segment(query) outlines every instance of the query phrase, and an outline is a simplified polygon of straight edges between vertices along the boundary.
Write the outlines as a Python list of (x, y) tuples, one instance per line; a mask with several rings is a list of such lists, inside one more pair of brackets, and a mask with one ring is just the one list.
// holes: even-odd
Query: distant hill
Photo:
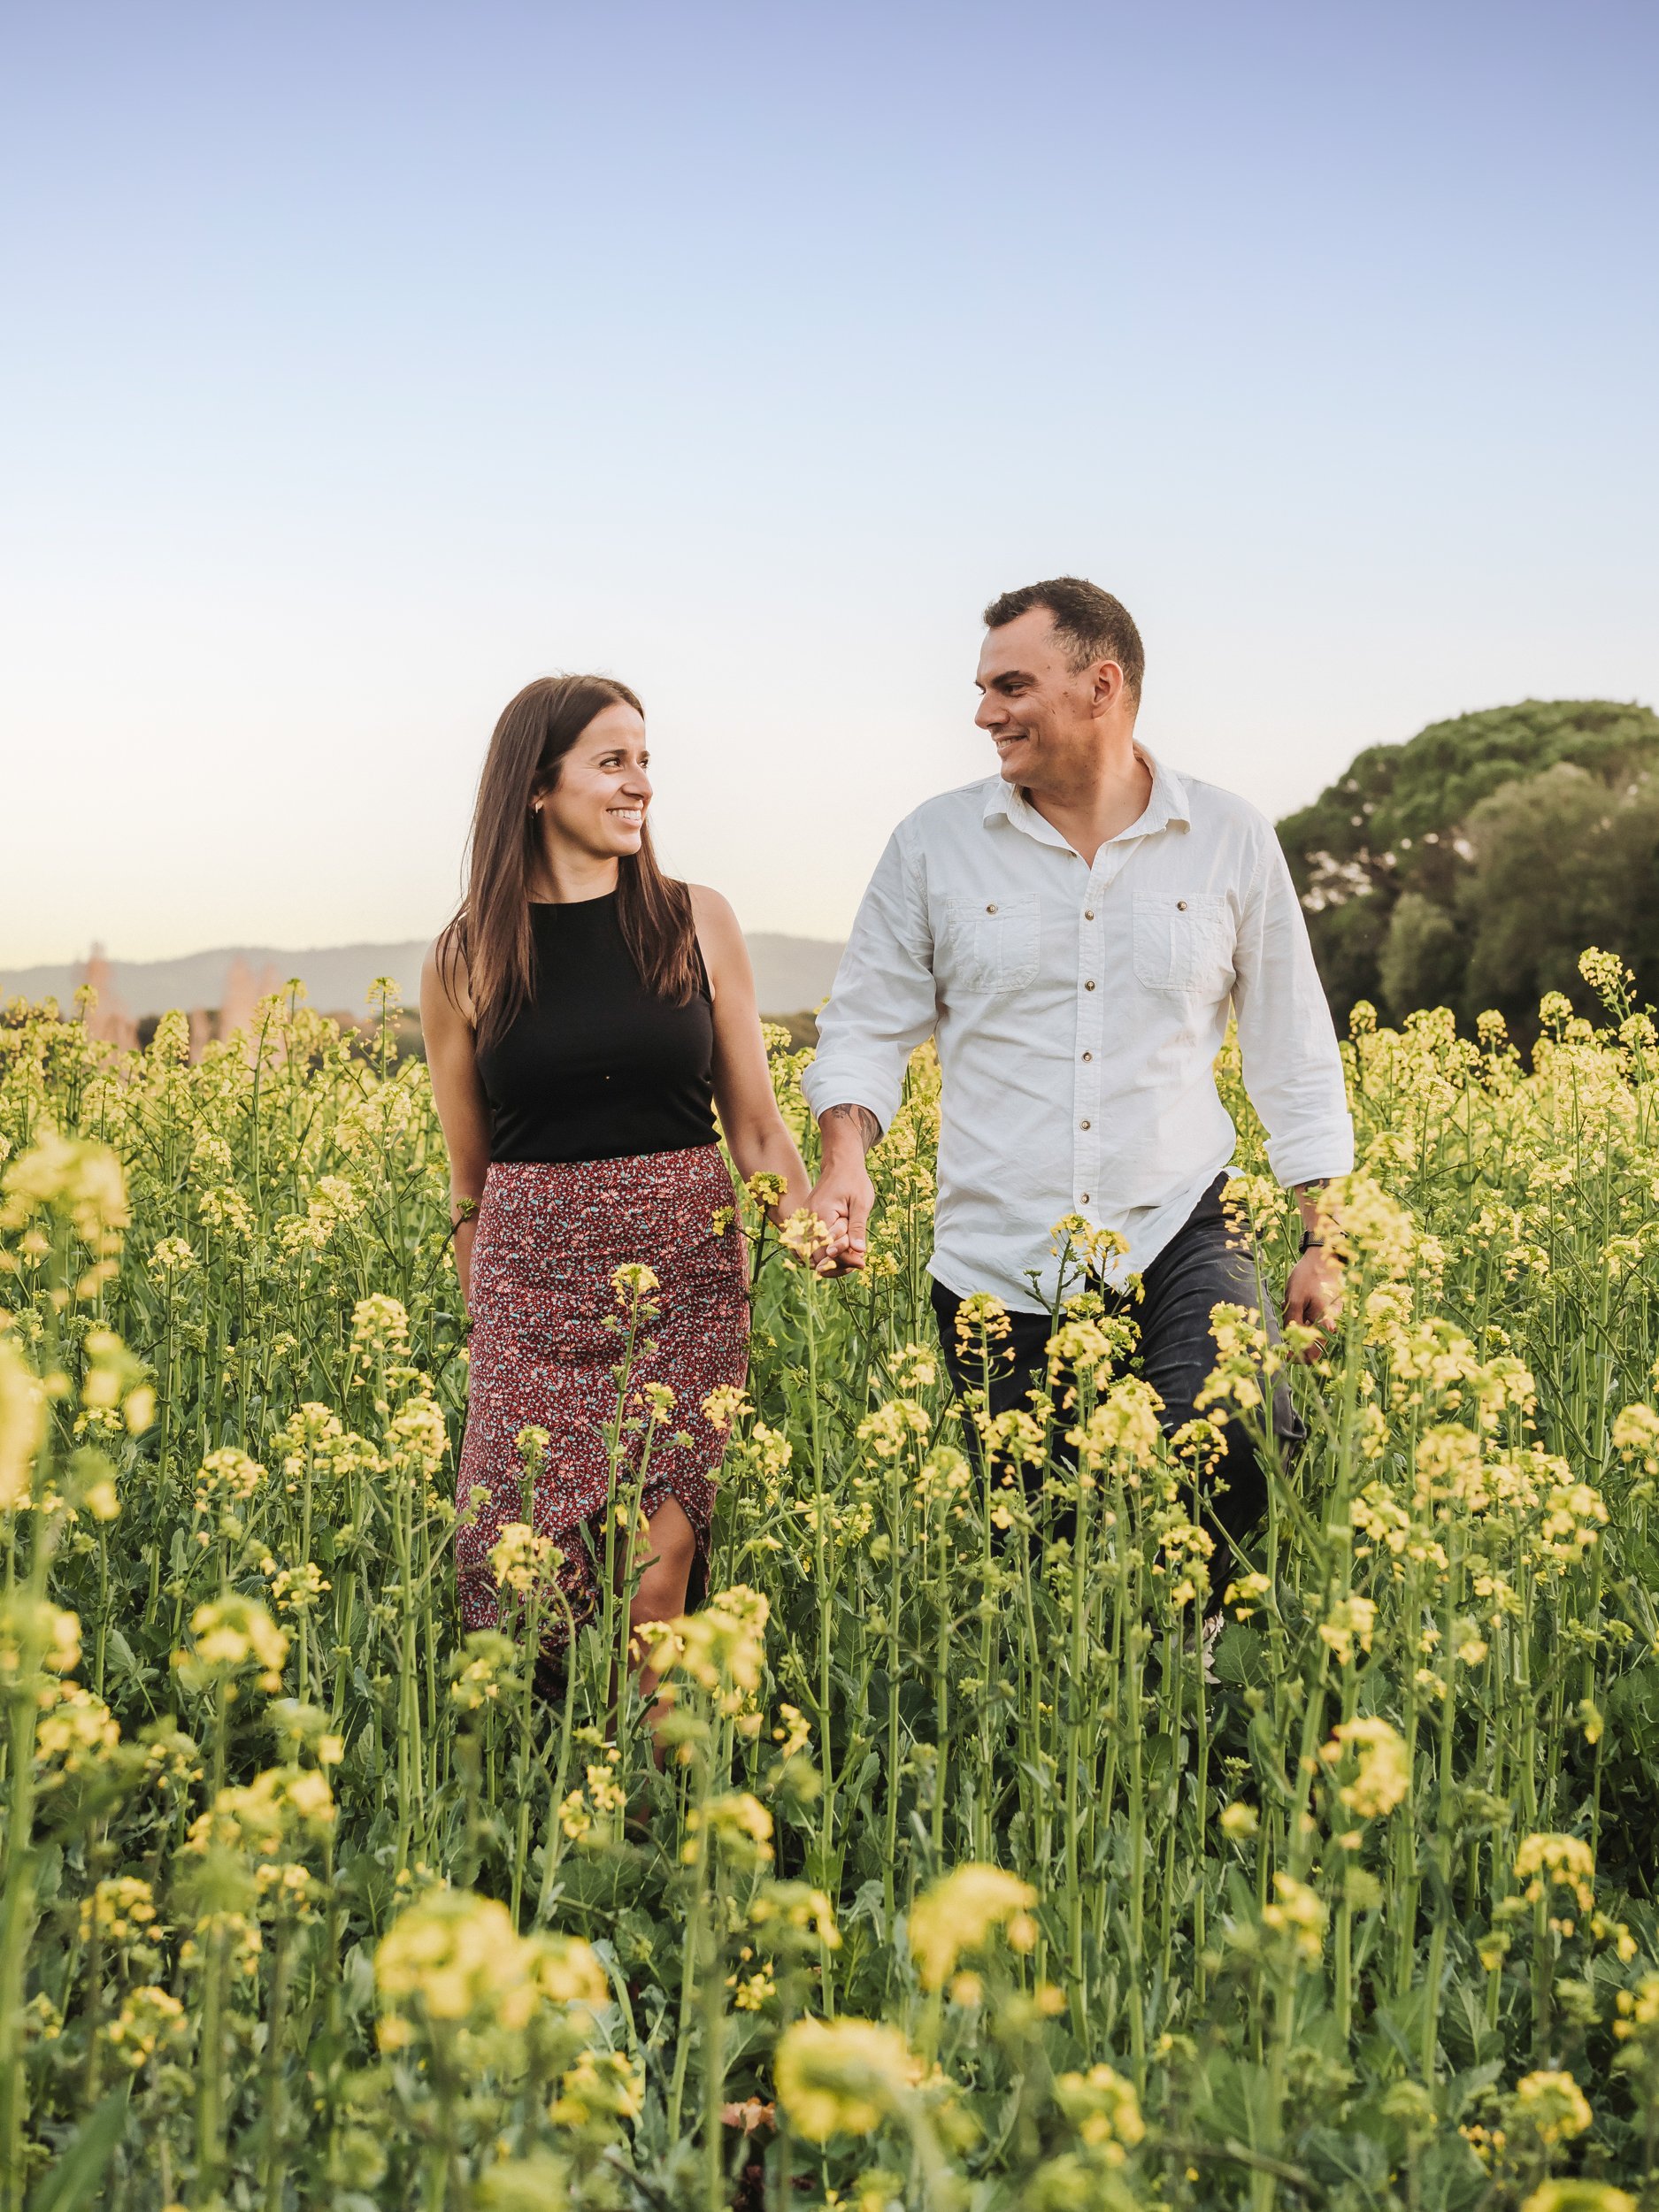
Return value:
[[(218, 1008), (233, 964), (240, 960), (256, 978), (273, 971), (280, 982), (296, 976), (305, 984), (311, 1005), (324, 1012), (365, 1013), (375, 979), (390, 975), (409, 1005), (417, 1000), (425, 940), (293, 950), (258, 946), (222, 948), (161, 962), (109, 962), (113, 989), (127, 1014), (136, 1019), (176, 1009)], [(748, 938), (763, 1012), (780, 1016), (813, 1009), (827, 994), (842, 947), (828, 941), (757, 932)], [(55, 997), (65, 1006), (85, 972), (84, 962), (0, 971), (0, 999)]]

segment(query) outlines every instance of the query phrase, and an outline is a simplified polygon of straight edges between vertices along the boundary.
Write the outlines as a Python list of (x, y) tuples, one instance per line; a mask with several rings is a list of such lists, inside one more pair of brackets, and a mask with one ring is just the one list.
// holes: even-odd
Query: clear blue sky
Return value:
[(1312, 794), (1361, 745), (1526, 694), (1659, 697), (1655, 431), (1659, 14), (1648, 4), (966, 5), (625, 4), (100, 4), (14, 10), (0, 58), (0, 158), (6, 198), (5, 779), (0, 788), (0, 965), (70, 956), (96, 934), (134, 958), (238, 940), (298, 945), (429, 932), (447, 912), (481, 746), (508, 695), (550, 667), (608, 667), (644, 693), (659, 767), (658, 838), (671, 865), (727, 890), (750, 927), (839, 933), (892, 820), (925, 795), (991, 769), (971, 721), (978, 609), (996, 588), (1068, 569), (1107, 583), (1138, 613), (1149, 650), (1143, 733), (1154, 749), (1280, 812)]

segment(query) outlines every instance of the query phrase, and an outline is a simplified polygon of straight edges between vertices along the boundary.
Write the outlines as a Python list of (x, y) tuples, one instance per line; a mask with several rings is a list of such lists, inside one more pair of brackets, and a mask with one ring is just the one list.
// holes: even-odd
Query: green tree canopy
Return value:
[(1603, 701), (1528, 701), (1432, 725), (1405, 744), (1368, 748), (1314, 803), (1281, 821), (1279, 831), (1307, 912), (1319, 968), (1339, 1022), (1359, 998), (1373, 999), (1395, 1020), (1421, 1004), (1451, 1003), (1465, 1020), (1494, 1006), (1521, 1033), (1532, 1027), (1541, 991), (1578, 987), (1577, 956), (1590, 942), (1619, 953), (1634, 967), (1643, 993), (1659, 993), (1659, 716), (1642, 705)]

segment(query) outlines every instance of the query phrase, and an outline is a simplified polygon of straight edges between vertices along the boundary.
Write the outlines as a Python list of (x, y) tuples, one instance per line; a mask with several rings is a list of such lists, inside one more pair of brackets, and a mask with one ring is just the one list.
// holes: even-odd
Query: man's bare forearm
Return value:
[(818, 1118), (825, 1152), (838, 1152), (855, 1146), (861, 1158), (880, 1138), (882, 1132), (877, 1118), (868, 1108), (850, 1102), (829, 1106)]
[(1321, 1177), (1296, 1185), (1294, 1192), (1305, 1231), (1311, 1236), (1317, 1232), (1324, 1205), (1324, 1195), (1331, 1179)]

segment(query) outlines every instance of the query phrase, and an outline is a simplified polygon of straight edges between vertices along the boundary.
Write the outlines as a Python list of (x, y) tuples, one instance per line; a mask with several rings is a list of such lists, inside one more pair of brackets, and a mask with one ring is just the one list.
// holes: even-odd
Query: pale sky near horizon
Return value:
[(1450, 714), (1532, 695), (1659, 699), (1655, 85), (1659, 17), (1649, 4), (573, 4), (70, 0), (13, 13), (0, 47), (0, 169), (12, 219), (0, 257), (12, 331), (0, 371), (10, 448), (0, 531), (5, 765), (0, 782), (0, 967), (77, 956), (96, 937), (128, 959), (239, 941), (296, 947), (424, 934), (449, 910), (477, 764), (499, 707), (533, 673), (592, 665), (644, 694), (657, 759), (657, 834), (670, 867), (726, 889), (750, 928), (841, 934), (892, 821), (926, 795), (994, 767), (972, 719), (979, 607), (998, 588), (1061, 571), (1093, 575), (1136, 611), (1149, 652), (1142, 733), (1154, 750), (1280, 813), (1313, 795), (1356, 750)]

